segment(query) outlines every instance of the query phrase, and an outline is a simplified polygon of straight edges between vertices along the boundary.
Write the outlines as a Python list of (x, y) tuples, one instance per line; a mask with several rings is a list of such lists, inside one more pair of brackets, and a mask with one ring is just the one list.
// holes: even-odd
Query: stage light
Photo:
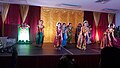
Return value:
[(19, 27), (18, 30), (18, 41), (22, 40), (22, 44), (24, 40), (24, 44), (26, 41), (30, 41), (29, 36), (29, 28), (25, 27), (27, 28), (23, 28)]
[(95, 35), (96, 41), (97, 43), (99, 40), (98, 31), (96, 31), (96, 37)]

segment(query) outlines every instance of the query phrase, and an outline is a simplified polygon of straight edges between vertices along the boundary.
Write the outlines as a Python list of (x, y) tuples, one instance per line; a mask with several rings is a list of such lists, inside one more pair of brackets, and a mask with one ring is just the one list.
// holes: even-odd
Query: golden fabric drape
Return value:
[(97, 28), (99, 22), (100, 16), (101, 13), (97, 12), (93, 12), (94, 20)]
[(99, 41), (98, 30), (98, 25), (100, 18), (100, 14), (102, 13), (97, 12), (93, 12), (94, 19), (96, 26), (96, 35), (95, 33), (96, 36), (95, 37), (96, 41)]
[(1, 14), (2, 18), (2, 23), (3, 21), (2, 28), (2, 36), (4, 36), (4, 23), (6, 19), (8, 13), (9, 7), (11, 5), (7, 4), (3, 4), (2, 7), (3, 5), (2, 10), (2, 16)]
[(109, 24), (113, 23), (113, 19), (115, 15), (116, 14), (109, 13), (108, 16), (108, 22)]
[(41, 18), (44, 22), (44, 27), (45, 25), (44, 32), (45, 35), (44, 42), (51, 42), (51, 44), (54, 40), (54, 38), (56, 34), (55, 30), (56, 32), (56, 23), (59, 22), (68, 24), (69, 22), (72, 23), (73, 29), (73, 43), (74, 41), (74, 37), (75, 29), (79, 22), (83, 22), (84, 12), (79, 10), (72, 10), (64, 9), (52, 8), (42, 7), (41, 10)]
[(20, 5), (20, 9), (22, 20), (22, 22), (23, 24), (27, 16), (29, 9), (29, 5)]

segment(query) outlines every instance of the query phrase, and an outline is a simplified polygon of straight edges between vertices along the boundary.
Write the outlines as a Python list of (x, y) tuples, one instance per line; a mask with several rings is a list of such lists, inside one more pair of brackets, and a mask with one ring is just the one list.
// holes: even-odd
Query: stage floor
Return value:
[[(62, 55), (66, 55), (66, 53), (70, 57), (75, 59), (75, 63), (79, 66), (76, 68), (99, 68), (100, 60), (101, 55), (100, 54), (101, 51), (98, 44), (93, 44), (87, 45), (87, 49), (85, 51), (77, 49), (75, 44), (70, 44), (66, 46), (68, 47), (64, 48), (61, 48), (61, 50), (58, 50), (52, 46), (54, 45), (50, 43), (44, 43), (42, 48), (41, 48), (37, 45), (34, 43), (32, 44), (18, 44), (14, 45), (16, 48), (18, 53), (17, 62), (17, 68), (57, 68), (57, 65), (59, 61), (62, 56)], [(14, 60), (11, 53), (0, 53), (0, 67), (3, 68), (10, 68), (11, 64), (11, 60)]]
[[(15, 46), (17, 50), (18, 54), (18, 56), (35, 56), (50, 55), (100, 55), (100, 49), (96, 47), (96, 44), (93, 44), (87, 45), (87, 49), (84, 51), (77, 48), (76, 49), (76, 44), (68, 44), (66, 47), (66, 48), (61, 47), (61, 50), (59, 50), (55, 48), (54, 48), (52, 43), (44, 43), (42, 47), (42, 48), (38, 46), (40, 45), (37, 45), (34, 43), (30, 44), (16, 44)], [(11, 54), (9, 53), (0, 53), (0, 56), (11, 56)]]

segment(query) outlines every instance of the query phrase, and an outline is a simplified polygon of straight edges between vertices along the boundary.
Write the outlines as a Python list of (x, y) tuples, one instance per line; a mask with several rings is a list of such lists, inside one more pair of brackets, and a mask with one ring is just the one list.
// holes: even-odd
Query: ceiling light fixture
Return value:
[(73, 8), (77, 7), (75, 8), (81, 8), (81, 5), (77, 4), (73, 4), (61, 3), (63, 4), (58, 4), (59, 6), (68, 7), (75, 7)]
[(118, 9), (113, 9), (109, 8), (105, 8), (101, 10), (103, 11), (110, 12), (114, 12), (115, 13), (119, 11)]
[(98, 0), (94, 2), (104, 4), (106, 3), (110, 1), (111, 0)]

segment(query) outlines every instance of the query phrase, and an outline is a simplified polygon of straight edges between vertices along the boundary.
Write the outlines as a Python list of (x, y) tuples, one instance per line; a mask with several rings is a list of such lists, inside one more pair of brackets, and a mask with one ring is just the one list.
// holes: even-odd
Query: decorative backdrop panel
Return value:
[(74, 33), (75, 33), (75, 29), (80, 21), (82, 23), (84, 19), (83, 20), (84, 16), (84, 11), (78, 10), (63, 9), (54, 8), (42, 7), (41, 10), (41, 18), (44, 22), (45, 29), (44, 30), (44, 36), (45, 34), (44, 42), (51, 42), (51, 44), (54, 40), (54, 38), (56, 34), (55, 32), (56, 28), (56, 24), (57, 22), (66, 23), (68, 25), (69, 22), (72, 23), (73, 28), (73, 41), (74, 43), (74, 38), (75, 34)]

